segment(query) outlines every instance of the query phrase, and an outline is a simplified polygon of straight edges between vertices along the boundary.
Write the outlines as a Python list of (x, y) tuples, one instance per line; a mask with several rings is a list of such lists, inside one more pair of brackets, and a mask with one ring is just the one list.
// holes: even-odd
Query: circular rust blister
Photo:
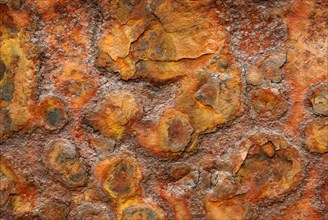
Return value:
[(163, 214), (161, 210), (156, 207), (155, 207), (148, 205), (135, 205), (124, 209), (122, 215), (122, 220), (163, 220), (165, 219)]
[(253, 109), (256, 113), (259, 118), (267, 120), (276, 120), (283, 116), (283, 115), (287, 110), (287, 103), (283, 95), (278, 90), (270, 88), (266, 88), (264, 89), (256, 89), (252, 91), (252, 93), (251, 104)]
[(247, 197), (250, 202), (258, 202), (267, 199), (276, 199), (295, 188), (301, 181), (303, 175), (302, 156), (298, 149), (289, 144), (283, 137), (276, 135), (262, 133), (258, 133), (250, 137), (242, 143), (243, 147), (249, 148), (247, 156), (236, 175), (240, 180), (241, 185), (248, 188)]
[(65, 164), (74, 162), (77, 158), (77, 154), (75, 148), (69, 141), (63, 139), (59, 139), (57, 140), (51, 141), (45, 148), (44, 154), (43, 157), (43, 162), (47, 168), (58, 172), (64, 169)]
[(274, 202), (279, 201), (291, 191), (297, 188), (303, 177), (303, 157), (299, 150), (290, 144), (280, 135), (263, 133), (256, 133), (241, 143), (241, 147), (247, 150), (247, 155), (244, 155), (243, 161), (240, 163), (239, 168), (234, 175), (229, 176), (223, 175), (220, 187), (208, 194), (205, 200), (205, 205), (209, 218), (218, 217), (224, 219), (253, 219), (256, 215), (253, 208), (264, 202)]
[(51, 130), (58, 130), (62, 128), (67, 122), (68, 116), (65, 107), (64, 103), (59, 99), (55, 97), (48, 97), (50, 98), (43, 99), (40, 104), (39, 107), (39, 111), (42, 118), (43, 123), (46, 129)]
[(166, 114), (162, 119), (160, 123), (159, 128), (163, 145), (163, 150), (166, 150), (172, 152), (177, 152), (182, 151), (187, 147), (190, 142), (192, 138), (192, 134), (194, 130), (190, 123), (188, 118), (184, 115), (182, 114), (170, 115)]
[(309, 98), (312, 109), (315, 114), (321, 115), (328, 116), (328, 85), (322, 85), (317, 87), (312, 90)]
[(75, 146), (66, 140), (62, 139), (58, 139), (51, 142), (45, 147), (45, 149), (42, 160), (45, 167), (53, 172), (58, 174), (62, 176), (62, 180), (68, 187), (77, 187), (85, 185), (88, 179), (87, 175), (88, 175), (87, 171), (83, 163), (79, 161)]
[(141, 123), (136, 126), (137, 138), (136, 137), (137, 143), (146, 148), (150, 151), (159, 156), (168, 157), (176, 157), (180, 155), (185, 151), (192, 150), (196, 142), (195, 140), (196, 134), (188, 116), (188, 115), (174, 109), (169, 108), (164, 111), (159, 120), (148, 123), (150, 124), (146, 124)]
[(140, 168), (138, 164), (135, 159), (130, 156), (126, 155), (121, 155), (117, 156), (111, 157), (101, 162), (97, 165), (95, 173), (96, 173), (96, 177), (100, 184), (103, 189), (110, 197), (118, 199), (127, 198), (135, 195), (139, 187), (142, 177)]
[(96, 106), (92, 105), (88, 107), (84, 118), (86, 123), (95, 129), (100, 131), (105, 137), (111, 138), (115, 140), (119, 140), (123, 138), (127, 133), (130, 123), (136, 119), (140, 113), (141, 109), (135, 98), (131, 92), (122, 90), (118, 92), (109, 94), (102, 98), (101, 103)]

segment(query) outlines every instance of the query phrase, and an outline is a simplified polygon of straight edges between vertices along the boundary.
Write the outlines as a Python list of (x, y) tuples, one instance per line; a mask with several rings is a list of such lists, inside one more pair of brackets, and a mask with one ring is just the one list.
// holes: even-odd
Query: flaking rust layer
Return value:
[(0, 219), (31, 219), (60, 220), (68, 219), (121, 220), (202, 220), (263, 219), (328, 220), (328, 39), (328, 2), (323, 0), (217, 0), (180, 0), (0, 0)]

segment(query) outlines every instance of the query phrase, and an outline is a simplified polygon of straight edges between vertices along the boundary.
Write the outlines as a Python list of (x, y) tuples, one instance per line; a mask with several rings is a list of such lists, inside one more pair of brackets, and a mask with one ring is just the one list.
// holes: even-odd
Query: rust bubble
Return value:
[(134, 205), (136, 206), (131, 206), (123, 210), (122, 216), (122, 220), (134, 220), (138, 219), (143, 220), (163, 220), (164, 218), (162, 213), (158, 210), (150, 206), (142, 205)]
[(241, 178), (241, 183), (243, 186), (247, 186), (248, 190), (247, 199), (252, 202), (258, 202), (264, 199), (277, 199), (283, 194), (295, 188), (300, 182), (303, 176), (302, 167), (302, 156), (296, 148), (288, 144), (282, 137), (275, 135), (271, 135), (263, 133), (259, 133), (250, 137), (247, 141), (243, 142), (244, 147), (249, 147), (248, 155), (236, 175)]
[(75, 146), (66, 140), (62, 139), (58, 139), (51, 142), (46, 146), (42, 160), (46, 168), (47, 168), (53, 172), (58, 174), (62, 176), (62, 179), (65, 184), (70, 187), (76, 187), (83, 186), (87, 182), (88, 178), (88, 174), (84, 165), (79, 161), (78, 156), (76, 152)]
[(278, 91), (274, 89), (266, 88), (264, 89), (257, 89), (252, 91), (252, 95), (251, 102), (253, 109), (261, 119), (272, 120), (276, 120), (280, 118), (287, 110), (287, 104), (285, 99), (283, 95)]
[(134, 193), (134, 192), (137, 187), (135, 183), (134, 179), (137, 173), (137, 169), (133, 164), (126, 160), (123, 160), (118, 163), (114, 166), (112, 174), (109, 177), (106, 182), (105, 187), (112, 196), (117, 198), (121, 197), (125, 197)]
[(312, 104), (312, 109), (316, 114), (328, 116), (328, 86), (321, 86), (312, 90), (310, 98), (311, 106)]
[(63, 127), (66, 123), (68, 118), (65, 107), (64, 103), (59, 99), (55, 97), (51, 97), (44, 99), (40, 104), (40, 111), (46, 128), (50, 130), (57, 130)]
[(111, 157), (99, 163), (96, 168), (96, 177), (100, 183), (105, 192), (111, 197), (116, 199), (127, 198), (133, 196), (137, 193), (142, 176), (141, 175), (141, 171), (139, 166), (135, 159), (129, 156), (125, 155), (116, 155), (118, 156)]
[(68, 210), (65, 204), (63, 204), (56, 202), (48, 202), (42, 207), (40, 211), (39, 216), (41, 219), (42, 220), (62, 220), (67, 219), (68, 211)]
[(187, 146), (191, 140), (191, 136), (194, 130), (187, 119), (182, 117), (173, 117), (167, 121), (168, 129), (167, 128), (168, 135), (167, 139), (168, 137), (167, 145), (169, 149), (173, 152), (183, 151)]

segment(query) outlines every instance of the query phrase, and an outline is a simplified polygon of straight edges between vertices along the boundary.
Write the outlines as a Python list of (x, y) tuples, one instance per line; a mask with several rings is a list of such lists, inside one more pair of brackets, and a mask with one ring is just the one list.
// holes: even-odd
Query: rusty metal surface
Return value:
[(328, 2), (323, 0), (226, 0), (180, 0), (0, 0), (0, 219), (91, 219), (154, 220), (175, 219), (179, 220), (264, 219), (328, 219), (328, 214), (328, 41)]

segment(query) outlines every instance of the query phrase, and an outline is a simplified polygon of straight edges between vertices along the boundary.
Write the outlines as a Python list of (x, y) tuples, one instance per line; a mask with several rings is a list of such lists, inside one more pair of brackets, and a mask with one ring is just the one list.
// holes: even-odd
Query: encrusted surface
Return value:
[(328, 194), (328, 40), (328, 3), (323, 0), (243, 0), (237, 1), (187, 0), (0, 0), (0, 219), (81, 219), (156, 220), (175, 219), (179, 220), (264, 219), (328, 219)]

